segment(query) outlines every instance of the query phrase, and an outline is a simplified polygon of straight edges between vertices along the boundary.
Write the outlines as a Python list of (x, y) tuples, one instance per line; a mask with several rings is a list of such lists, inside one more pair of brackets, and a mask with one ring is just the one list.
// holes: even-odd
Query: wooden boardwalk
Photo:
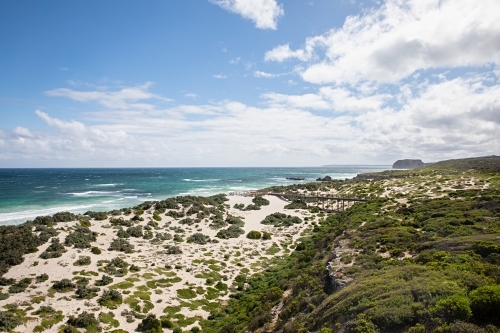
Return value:
[[(335, 211), (342, 211), (351, 206), (356, 202), (365, 202), (368, 200), (364, 198), (352, 197), (348, 197), (329, 195), (315, 195), (296, 193), (290, 193), (268, 192), (260, 192), (256, 195), (271, 195), (286, 198), (292, 198), (304, 200), (305, 203), (309, 199), (317, 201), (319, 208), (319, 203), (322, 202), (322, 210)], [(327, 207), (331, 207), (335, 205), (337, 209), (325, 209), (325, 203)]]

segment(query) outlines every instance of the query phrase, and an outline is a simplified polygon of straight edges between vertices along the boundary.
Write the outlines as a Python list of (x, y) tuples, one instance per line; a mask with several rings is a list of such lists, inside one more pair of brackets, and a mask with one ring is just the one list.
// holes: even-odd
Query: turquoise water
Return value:
[(301, 182), (286, 180), (286, 177), (304, 177), (308, 182), (327, 175), (337, 179), (351, 178), (360, 173), (387, 170), (391, 166), (330, 166), (332, 167), (299, 168), (131, 168), (109, 169), (0, 169), (0, 225), (21, 223), (40, 215), (53, 214), (60, 211), (70, 211), (76, 213), (82, 213), (89, 210), (104, 211), (133, 206), (148, 200), (160, 200), (177, 195), (210, 195), (220, 193), (236, 192), (267, 187), (274, 185), (287, 185)]

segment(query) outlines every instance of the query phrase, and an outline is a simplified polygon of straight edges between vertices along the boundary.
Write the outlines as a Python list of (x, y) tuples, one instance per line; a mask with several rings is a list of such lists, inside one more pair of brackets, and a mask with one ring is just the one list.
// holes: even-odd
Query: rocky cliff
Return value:
[(421, 161), (423, 160), (417, 159), (406, 159), (402, 160), (399, 160), (394, 163), (392, 167), (394, 169), (413, 169), (423, 167), (425, 166), (425, 163)]

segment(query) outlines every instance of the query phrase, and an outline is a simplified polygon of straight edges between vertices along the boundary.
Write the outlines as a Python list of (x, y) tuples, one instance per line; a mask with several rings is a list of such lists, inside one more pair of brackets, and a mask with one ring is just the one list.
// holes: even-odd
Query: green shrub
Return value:
[(252, 199), (252, 201), (253, 203), (258, 206), (266, 206), (270, 204), (269, 200), (266, 199), (261, 196), (257, 196)]
[(302, 220), (298, 217), (288, 215), (277, 212), (267, 216), (261, 223), (262, 224), (268, 225), (272, 225), (276, 227), (286, 227), (302, 223)]
[(436, 304), (433, 310), (434, 313), (443, 318), (448, 322), (452, 322), (456, 320), (466, 320), (472, 316), (472, 312), (470, 306), (469, 300), (466, 296), (458, 295), (455, 295), (439, 300)]
[(9, 293), (20, 293), (25, 291), (29, 286), (30, 285), (32, 280), (29, 278), (24, 278), (22, 279), (16, 283), (12, 284), (8, 289)]
[(209, 241), (210, 243), (210, 237), (201, 233), (194, 233), (188, 238), (188, 242), (190, 243), (194, 243), (202, 245), (207, 244)]
[(42, 275), (36, 276), (36, 282), (39, 283), (47, 281), (49, 278), (49, 276), (45, 273), (40, 274)]
[(262, 234), (258, 231), (253, 230), (249, 232), (246, 237), (249, 239), (261, 239), (262, 235)]
[(159, 319), (158, 320), (154, 314), (150, 314), (145, 318), (143, 319), (141, 323), (139, 323), (137, 330), (141, 332), (154, 333), (161, 333), (163, 332), (162, 327), (162, 323)]
[(66, 237), (65, 241), (65, 245), (71, 246), (72, 245), (77, 248), (91, 248), (91, 242), (95, 242), (97, 239), (97, 233), (92, 231), (86, 227), (75, 226), (75, 230)]
[(4, 293), (0, 292), (0, 301), (3, 300), (7, 299), (9, 298), (9, 294), (8, 293)]
[(219, 231), (215, 236), (222, 239), (237, 238), (242, 234), (244, 234), (244, 230), (239, 227), (235, 225), (232, 225), (227, 228), (228, 229), (223, 229)]
[(162, 220), (161, 216), (155, 213), (153, 216), (153, 219), (156, 221), (162, 221)]
[(70, 316), (67, 322), (70, 325), (79, 328), (99, 327), (98, 326), (98, 322), (94, 314), (92, 313), (88, 313), (85, 311), (81, 313), (76, 317), (72, 316)]
[(98, 300), (97, 303), (103, 306), (105, 306), (111, 309), (116, 309), (123, 301), (123, 297), (120, 291), (116, 290), (117, 289), (114, 289), (110, 290), (105, 290), (104, 292)]
[(51, 243), (47, 248), (45, 251), (40, 254), (39, 258), (44, 259), (48, 259), (61, 257), (62, 253), (66, 252), (66, 251), (65, 247), (61, 244), (58, 238), (52, 238)]
[(490, 286), (485, 286), (478, 288), (470, 293), (469, 295), (471, 302), (471, 307), (473, 315), (477, 318), (484, 320), (493, 320), (498, 319), (498, 315), (500, 312), (500, 285), (492, 285)]
[(134, 246), (124, 239), (116, 238), (118, 239), (113, 239), (108, 250), (111, 251), (118, 251), (128, 253), (132, 253), (134, 248)]
[(91, 260), (90, 256), (80, 256), (78, 260), (73, 263), (74, 266), (84, 266), (89, 265), (91, 264)]
[(179, 246), (175, 245), (167, 245), (163, 247), (166, 249), (165, 253), (168, 254), (181, 254), (183, 253)]
[(10, 332), (22, 323), (22, 319), (17, 316), (13, 314), (8, 312), (0, 311), (0, 331)]
[(263, 231), (262, 234), (262, 240), (271, 240), (272, 238), (271, 234), (269, 232)]
[(106, 213), (104, 212), (102, 212), (88, 211), (83, 214), (87, 216), (88, 216), (96, 220), (101, 221), (106, 220), (108, 217)]
[(129, 235), (132, 237), (139, 238), (143, 237), (143, 227), (140, 225), (137, 226), (129, 227), (126, 231), (128, 235)]
[(94, 287), (89, 287), (85, 285), (79, 285), (75, 293), (78, 299), (90, 299), (97, 296), (97, 292), (101, 289), (100, 288)]
[(91, 249), (91, 253), (97, 255), (99, 255), (103, 252), (97, 247), (92, 247)]
[(106, 275), (103, 275), (101, 279), (100, 280), (96, 280), (95, 283), (96, 286), (104, 286), (112, 283), (113, 282), (113, 278)]
[(54, 283), (52, 286), (53, 289), (59, 292), (65, 292), (73, 289), (76, 288), (76, 284), (74, 284), (71, 280), (67, 279), (62, 279), (62, 280), (54, 282)]

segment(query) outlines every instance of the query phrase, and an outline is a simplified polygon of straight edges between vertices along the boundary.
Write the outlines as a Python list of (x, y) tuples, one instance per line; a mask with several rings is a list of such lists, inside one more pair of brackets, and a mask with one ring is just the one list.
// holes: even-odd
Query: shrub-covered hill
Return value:
[(292, 254), (281, 263), (250, 279), (245, 290), (233, 296), (227, 307), (212, 312), (208, 320), (203, 323), (203, 332), (399, 332), (499, 332), (500, 323), (500, 176), (496, 174), (470, 174), (465, 172), (428, 169), (420, 174), (410, 173), (399, 177), (367, 181), (352, 181), (332, 186), (341, 191), (375, 191), (380, 197), (364, 203), (357, 203), (347, 211), (326, 217), (321, 223), (315, 226), (311, 237), (304, 238)]

